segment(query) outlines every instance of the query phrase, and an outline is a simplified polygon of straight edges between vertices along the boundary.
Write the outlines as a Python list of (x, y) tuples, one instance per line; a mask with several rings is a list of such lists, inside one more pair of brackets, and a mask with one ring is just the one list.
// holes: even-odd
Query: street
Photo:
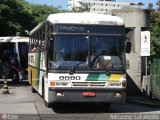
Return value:
[(145, 119), (160, 119), (160, 109), (158, 108), (154, 108), (146, 106), (139, 105), (126, 103), (127, 104), (112, 104), (110, 108), (106, 108), (97, 104), (83, 104), (85, 103), (78, 104), (74, 103), (57, 105), (52, 107), (53, 108), (46, 108), (43, 102), (43, 99), (36, 93), (32, 93), (30, 89), (30, 87), (27, 82), (22, 83), (24, 84), (15, 85), (9, 84), (9, 90), (10, 94), (2, 94), (3, 88), (2, 89), (3, 85), (1, 82), (0, 87), (0, 119), (4, 120), (4, 119), (8, 118), (6, 119), (29, 120), (27, 119), (36, 120), (48, 120), (52, 119), (61, 120), (91, 120), (108, 120), (113, 119), (111, 120), (118, 119)]

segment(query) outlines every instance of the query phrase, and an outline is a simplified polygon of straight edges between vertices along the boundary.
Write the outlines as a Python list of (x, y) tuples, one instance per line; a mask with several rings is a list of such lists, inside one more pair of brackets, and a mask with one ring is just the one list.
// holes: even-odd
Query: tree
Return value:
[(150, 62), (152, 63), (153, 58), (160, 58), (160, 11), (159, 9), (155, 10), (153, 10), (153, 5), (151, 10), (150, 8), (151, 13), (150, 11), (151, 19), (150, 31), (151, 33), (151, 51)]
[(65, 11), (51, 6), (43, 5), (38, 5), (30, 4), (24, 0), (0, 0), (0, 25), (1, 27), (0, 32), (0, 36), (15, 36), (19, 31), (20, 35), (26, 35), (25, 31), (27, 30), (29, 31), (40, 22), (44, 21), (49, 14), (54, 13), (60, 12), (64, 12)]
[(57, 13), (64, 12), (64, 10), (61, 10), (57, 8), (51, 7), (53, 6), (41, 5), (33, 5), (35, 4), (32, 5), (31, 14), (34, 18), (37, 24), (38, 23), (39, 23), (45, 20), (49, 14), (53, 14)]
[[(23, 31), (23, 27), (22, 27), (25, 23), (27, 26), (28, 21), (27, 21), (28, 19), (33, 20), (32, 16), (30, 16), (30, 15), (26, 10), (24, 6), (26, 5), (26, 2), (23, 0), (4, 0), (0, 1), (0, 15), (1, 13), (0, 20), (0, 25), (2, 29), (0, 29), (0, 33), (1, 37), (3, 35), (7, 36), (6, 35), (12, 36), (10, 35), (15, 35), (17, 31), (18, 32), (22, 32)], [(24, 28), (25, 30), (25, 27)]]

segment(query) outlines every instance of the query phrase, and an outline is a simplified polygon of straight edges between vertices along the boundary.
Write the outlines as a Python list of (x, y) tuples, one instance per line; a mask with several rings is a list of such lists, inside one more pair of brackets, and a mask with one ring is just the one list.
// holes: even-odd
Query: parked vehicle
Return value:
[(12, 79), (12, 82), (16, 83), (20, 81), (21, 80), (27, 79), (27, 75), (28, 61), (28, 48), (29, 38), (27, 37), (20, 37), (14, 36), (12, 37), (0, 37), (0, 76), (1, 80), (5, 75), (5, 78), (10, 79)]

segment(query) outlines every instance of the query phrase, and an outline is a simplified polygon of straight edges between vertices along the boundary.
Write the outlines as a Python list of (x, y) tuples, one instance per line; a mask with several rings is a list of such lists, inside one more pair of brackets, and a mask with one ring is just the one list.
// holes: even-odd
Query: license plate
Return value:
[(93, 97), (96, 96), (96, 92), (83, 92), (83, 96), (89, 97)]

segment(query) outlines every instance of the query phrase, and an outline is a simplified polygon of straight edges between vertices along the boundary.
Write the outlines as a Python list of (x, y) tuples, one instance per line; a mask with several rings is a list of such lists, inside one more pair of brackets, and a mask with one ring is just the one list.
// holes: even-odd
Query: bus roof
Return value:
[(57, 14), (52, 14), (48, 16), (47, 21), (48, 21), (54, 24), (55, 23), (64, 23), (68, 24), (66, 23), (71, 24), (91, 24), (106, 25), (123, 25), (123, 21), (120, 17), (116, 16), (103, 14), (91, 13), (59, 13)]
[[(48, 16), (47, 21), (53, 24), (79, 24), (83, 25), (81, 24), (90, 25), (88, 24), (93, 25), (112, 25), (116, 26), (118, 25), (122, 25), (124, 24), (122, 19), (120, 17), (116, 16), (103, 14), (93, 13), (58, 13), (56, 14), (51, 14)], [(38, 24), (35, 28), (30, 31), (30, 35), (31, 35), (43, 25), (43, 23)]]
[(0, 42), (29, 42), (29, 37), (25, 37), (13, 36), (9, 36), (7, 37), (0, 37)]

